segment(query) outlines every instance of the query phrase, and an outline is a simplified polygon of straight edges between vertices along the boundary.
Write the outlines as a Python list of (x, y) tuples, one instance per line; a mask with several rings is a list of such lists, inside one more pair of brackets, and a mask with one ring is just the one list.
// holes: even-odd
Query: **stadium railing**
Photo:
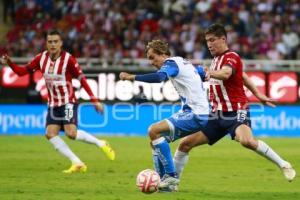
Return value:
[[(77, 60), (80, 65), (83, 69), (87, 71), (92, 70), (107, 71), (105, 70), (114, 71), (119, 71), (123, 70), (130, 71), (145, 71), (145, 72), (154, 70), (154, 68), (149, 67), (149, 63), (147, 59), (134, 59), (126, 58), (119, 60), (111, 60), (103, 58), (78, 58)], [(267, 72), (272, 71), (289, 71), (300, 72), (300, 60), (244, 60), (245, 70), (248, 71), (263, 71)], [(18, 64), (24, 64), (30, 61), (33, 58), (17, 57), (11, 58)], [(211, 60), (207, 59), (203, 60), (191, 60), (193, 64), (200, 64), (209, 67)]]

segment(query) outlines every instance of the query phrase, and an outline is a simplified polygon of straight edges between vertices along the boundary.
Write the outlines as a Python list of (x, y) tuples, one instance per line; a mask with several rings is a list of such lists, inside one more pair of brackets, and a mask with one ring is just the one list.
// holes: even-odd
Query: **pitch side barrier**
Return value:
[[(94, 94), (102, 101), (107, 103), (118, 102), (139, 101), (146, 102), (144, 101), (157, 103), (164, 102), (177, 102), (180, 98), (169, 80), (163, 83), (153, 83), (153, 84), (136, 81), (123, 81), (119, 79), (119, 71), (112, 71), (111, 69), (106, 71), (90, 70), (86, 71), (87, 80)], [(40, 71), (37, 71), (33, 74), (20, 77), (13, 72), (9, 67), (3, 67), (0, 73), (0, 78), (2, 89), (0, 92), (0, 103), (38, 103), (43, 101), (41, 100), (47, 101), (48, 94), (44, 79)], [(300, 86), (299, 81), (300, 73), (294, 72), (285, 72), (275, 71), (271, 72), (253, 71), (246, 72), (261, 93), (265, 94), (278, 101), (278, 103), (300, 103)], [(73, 79), (72, 86), (70, 82), (69, 86), (74, 88), (76, 97), (81, 100), (88, 100), (89, 98), (84, 89), (81, 88), (80, 83), (77, 79)], [(257, 102), (257, 100), (252, 94), (252, 93), (246, 90), (246, 95), (251, 102)], [(209, 84), (205, 81), (204, 85), (207, 89)], [(132, 73), (141, 73), (141, 71), (135, 71)]]
[[(78, 122), (79, 128), (95, 134), (109, 135), (110, 136), (121, 135), (128, 136), (133, 135), (146, 136), (148, 127), (152, 123), (168, 117), (180, 108), (179, 104), (161, 103), (163, 104), (143, 103), (138, 105), (124, 102), (105, 106), (105, 114), (101, 115), (97, 113), (92, 105), (82, 103), (79, 108), (79, 118)], [(252, 126), (255, 136), (282, 137), (300, 137), (300, 105), (280, 105), (275, 108), (272, 108), (257, 104), (251, 106)], [(47, 105), (38, 105), (0, 104), (0, 135), (41, 135), (45, 133), (45, 124)]]

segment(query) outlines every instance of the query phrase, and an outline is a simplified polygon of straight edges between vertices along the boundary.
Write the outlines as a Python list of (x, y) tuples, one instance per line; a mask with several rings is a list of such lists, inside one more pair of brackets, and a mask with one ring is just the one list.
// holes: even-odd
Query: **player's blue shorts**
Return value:
[(209, 144), (212, 145), (225, 136), (225, 135), (230, 134), (232, 139), (236, 138), (235, 137), (235, 132), (236, 128), (242, 124), (244, 124), (250, 127), (251, 129), (251, 125), (250, 114), (249, 110), (237, 110), (239, 111), (225, 112), (220, 111), (214, 112), (212, 112), (209, 117), (209, 120), (206, 127), (204, 128), (203, 132), (207, 137), (209, 141)]
[(77, 125), (77, 115), (78, 105), (76, 104), (70, 104), (70, 103), (65, 105), (57, 107), (48, 107), (48, 109), (46, 125), (47, 126), (51, 124), (61, 125), (63, 128), (63, 125), (68, 124), (73, 124)]
[(167, 142), (172, 142), (178, 139), (202, 130), (206, 125), (208, 121), (209, 115), (197, 115), (188, 110), (185, 111), (176, 113), (166, 120), (170, 128), (170, 132), (169, 133), (165, 133), (161, 134), (169, 141)]

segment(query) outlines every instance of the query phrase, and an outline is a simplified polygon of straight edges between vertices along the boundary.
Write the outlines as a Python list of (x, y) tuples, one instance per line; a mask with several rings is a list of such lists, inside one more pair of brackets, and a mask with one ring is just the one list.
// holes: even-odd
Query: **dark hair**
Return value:
[(59, 35), (61, 38), (61, 34), (60, 31), (56, 29), (54, 29), (50, 30), (48, 33), (47, 31), (47, 36), (50, 35)]
[(154, 52), (159, 55), (165, 55), (169, 56), (171, 55), (168, 45), (168, 43), (164, 41), (157, 39), (158, 40), (153, 40), (149, 42), (148, 43), (146, 47), (146, 53), (148, 52), (150, 48), (153, 49)]
[(218, 37), (226, 36), (224, 37), (227, 38), (227, 34), (225, 28), (222, 24), (215, 23), (215, 24), (210, 25), (205, 32), (205, 35), (210, 34), (212, 34)]

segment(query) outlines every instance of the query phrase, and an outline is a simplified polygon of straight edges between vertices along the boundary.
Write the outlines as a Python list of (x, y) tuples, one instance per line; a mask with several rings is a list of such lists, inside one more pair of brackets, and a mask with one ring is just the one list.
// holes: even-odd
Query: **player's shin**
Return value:
[(154, 149), (163, 165), (166, 173), (167, 174), (173, 177), (177, 177), (172, 157), (170, 148), (168, 143), (165, 139), (164, 137), (160, 137), (160, 138), (153, 140), (152, 143), (154, 147)]
[(81, 130), (77, 130), (76, 140), (85, 141), (83, 142), (94, 144), (100, 147), (103, 147), (105, 145), (105, 141), (97, 139), (96, 137), (90, 134), (85, 131)]
[(183, 170), (189, 159), (189, 154), (185, 152), (183, 152), (177, 149), (174, 155), (174, 158), (173, 159), (176, 171), (177, 174), (180, 179), (180, 177), (181, 175)]
[(55, 149), (70, 160), (72, 163), (73, 164), (81, 164), (83, 163), (71, 150), (68, 146), (59, 136), (56, 136), (49, 139), (50, 143), (52, 143)]
[(280, 157), (275, 151), (264, 142), (260, 140), (258, 140), (258, 146), (256, 150), (256, 152), (263, 156), (267, 158), (276, 164), (281, 168), (285, 166), (287, 162)]
[(153, 163), (155, 171), (159, 174), (160, 178), (162, 178), (165, 174), (165, 170), (163, 165), (159, 158), (157, 152), (156, 154), (155, 150), (152, 150), (152, 155)]

